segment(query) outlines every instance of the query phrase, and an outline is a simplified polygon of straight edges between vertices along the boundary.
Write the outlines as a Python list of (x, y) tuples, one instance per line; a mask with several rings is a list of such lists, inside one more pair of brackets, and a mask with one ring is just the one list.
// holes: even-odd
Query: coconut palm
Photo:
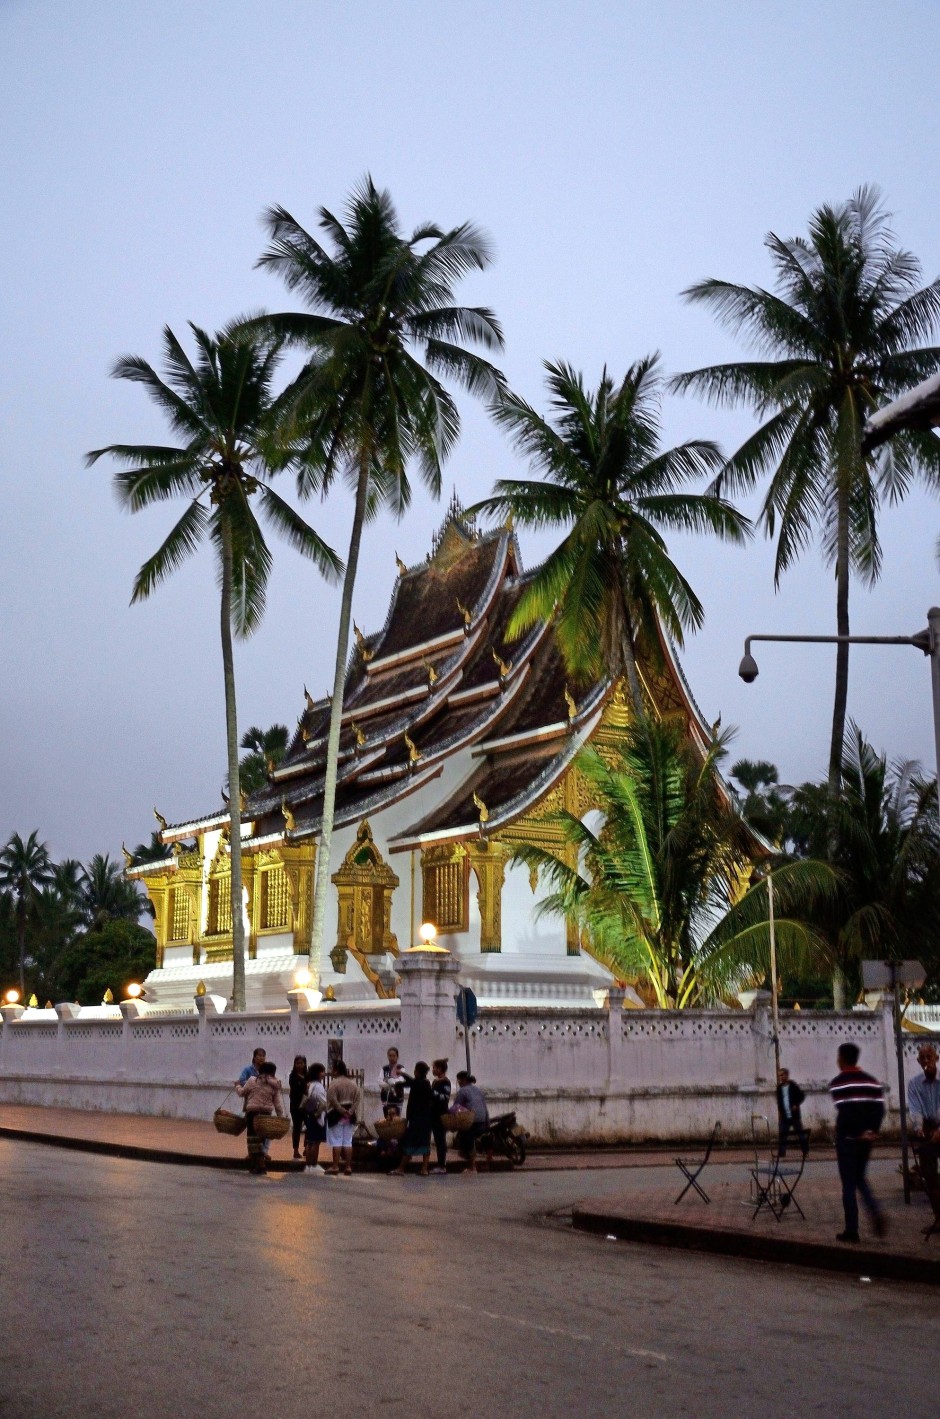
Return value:
[(0, 891), (9, 892), (13, 902), (19, 967), (20, 1000), (25, 1000), (26, 944), (27, 922), (41, 892), (53, 883), (53, 866), (47, 845), (38, 840), (38, 830), (33, 830), (25, 841), (18, 833), (12, 834), (0, 853)]
[(168, 855), (168, 848), (164, 843), (159, 830), (154, 830), (148, 843), (138, 843), (130, 853), (130, 861), (127, 866), (138, 866), (148, 862), (164, 861)]
[(246, 638), (261, 620), (272, 559), (254, 508), (258, 507), (271, 526), (330, 579), (341, 573), (341, 562), (311, 527), (270, 487), (269, 475), (290, 464), (289, 451), (278, 450), (272, 433), (277, 415), (272, 385), (279, 358), (277, 343), (230, 328), (213, 337), (192, 324), (197, 353), (193, 362), (169, 327), (164, 330), (165, 380), (139, 356), (122, 357), (114, 366), (113, 376), (141, 383), (167, 417), (180, 442), (174, 446), (114, 444), (88, 454), (89, 465), (107, 453), (129, 465), (114, 476), (120, 501), (132, 512), (180, 495), (188, 500), (186, 509), (157, 551), (143, 564), (134, 582), (132, 602), (144, 599), (207, 539), (215, 552), (221, 596), (221, 631), (229, 777), (234, 1009), (245, 1009), (245, 960), (242, 900), (240, 797), (237, 722), (232, 633)]
[(564, 363), (546, 363), (552, 415), (547, 420), (517, 395), (509, 394), (493, 406), (494, 417), (542, 475), (543, 481), (499, 480), (492, 495), (473, 510), (510, 517), (523, 527), (565, 527), (567, 535), (529, 582), (509, 625), (510, 635), (519, 635), (534, 623), (555, 615), (560, 647), (570, 675), (585, 681), (603, 674), (626, 675), (637, 714), (645, 712), (637, 665), (639, 637), (654, 655), (658, 647), (657, 620), (680, 646), (685, 629), (702, 625), (704, 608), (668, 553), (663, 530), (707, 532), (741, 543), (749, 530), (747, 520), (718, 495), (684, 491), (683, 484), (717, 471), (723, 459), (716, 445), (696, 439), (667, 450), (660, 450), (659, 387), (656, 356), (635, 362), (618, 384), (605, 369), (596, 390), (586, 389), (583, 376)]
[[(619, 977), (640, 978), (660, 1007), (679, 1008), (718, 999), (764, 977), (769, 965), (768, 893), (762, 882), (749, 887), (756, 845), (741, 815), (724, 790), (716, 770), (729, 736), (714, 737), (704, 757), (690, 745), (682, 716), (635, 721), (614, 754), (583, 750), (578, 761), (592, 788), (603, 822), (596, 832), (572, 814), (562, 814), (568, 861), (538, 847), (520, 846), (514, 856), (542, 874), (553, 889), (538, 910), (563, 916), (584, 932), (591, 949)], [(814, 931), (794, 915), (795, 910), (832, 891), (834, 875), (824, 864), (799, 861), (774, 870), (777, 948), (782, 965), (804, 964), (816, 945)]]
[(791, 812), (805, 851), (827, 859), (840, 875), (839, 894), (812, 913), (823, 941), (825, 962), (833, 974), (834, 997), (838, 1007), (845, 1003), (845, 980), (857, 971), (861, 958), (926, 958), (936, 962), (940, 953), (940, 822), (938, 818), (936, 780), (924, 781), (918, 765), (907, 761), (889, 765), (885, 755), (877, 753), (854, 724), (843, 761), (839, 796), (833, 801), (823, 785), (805, 784), (795, 791)]
[[(762, 422), (722, 469), (715, 486), (730, 494), (750, 491), (766, 473), (771, 475), (760, 517), (768, 536), (776, 535), (775, 582), (797, 560), (817, 532), (825, 562), (835, 569), (837, 634), (850, 635), (849, 590), (852, 574), (871, 584), (878, 580), (882, 558), (876, 518), (881, 500), (899, 501), (917, 478), (934, 488), (940, 486), (940, 440), (929, 430), (910, 428), (870, 455), (862, 452), (862, 432), (866, 417), (885, 400), (908, 390), (940, 367), (940, 348), (919, 343), (929, 338), (940, 317), (940, 279), (918, 289), (920, 263), (896, 245), (876, 188), (862, 187), (845, 204), (821, 206), (810, 219), (808, 238), (783, 239), (771, 232), (765, 239), (776, 277), (777, 292), (707, 278), (685, 291), (687, 300), (710, 307), (721, 323), (746, 336), (766, 358), (711, 366), (674, 377), (672, 389), (700, 393), (716, 404), (750, 403)], [(829, 766), (829, 793), (838, 790), (847, 705), (849, 645), (838, 645)]]
[(126, 880), (121, 866), (110, 859), (109, 855), (94, 854), (88, 865), (80, 889), (80, 900), (84, 921), (89, 929), (96, 930), (108, 921), (121, 920), (136, 922), (149, 906), (134, 884)]
[(490, 264), (490, 248), (482, 233), (468, 222), (447, 231), (430, 222), (405, 235), (390, 196), (367, 178), (352, 194), (342, 221), (324, 207), (318, 214), (325, 245), (279, 206), (266, 213), (271, 244), (259, 260), (305, 300), (308, 311), (267, 315), (259, 324), (279, 339), (308, 351), (308, 360), (291, 391), (293, 432), (304, 432), (306, 468), (299, 484), (303, 493), (325, 493), (339, 474), (356, 490), (337, 640), (312, 927), (311, 961), (319, 960), (328, 888), (339, 741), (353, 596), (363, 524), (384, 505), (400, 516), (410, 504), (409, 465), (413, 459), (434, 497), (440, 493), (442, 464), (459, 435), (457, 406), (441, 378), (453, 380), (472, 392), (490, 396), (503, 386), (499, 372), (465, 343), (491, 350), (503, 346), (501, 329), (491, 310), (456, 305), (454, 291), (459, 278)]
[(741, 804), (741, 812), (750, 826), (776, 846), (781, 847), (787, 839), (789, 826), (789, 800), (793, 790), (789, 786), (780, 784), (777, 766), (768, 761), (742, 759), (733, 763), (729, 777), (745, 791)]
[(282, 761), (287, 749), (290, 735), (286, 725), (275, 724), (264, 730), (252, 725), (242, 736), (241, 749), (249, 751), (240, 759), (240, 784), (243, 793), (250, 794), (266, 784), (269, 773)]

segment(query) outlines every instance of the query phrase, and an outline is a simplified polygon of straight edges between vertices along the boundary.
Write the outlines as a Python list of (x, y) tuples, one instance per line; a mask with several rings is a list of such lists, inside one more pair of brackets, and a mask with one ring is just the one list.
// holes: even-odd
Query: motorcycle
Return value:
[(517, 1122), (515, 1111), (494, 1117), (491, 1117), (487, 1127), (477, 1140), (477, 1152), (492, 1159), (496, 1154), (507, 1157), (513, 1166), (521, 1166), (525, 1161), (527, 1149), (526, 1145), (527, 1133)]

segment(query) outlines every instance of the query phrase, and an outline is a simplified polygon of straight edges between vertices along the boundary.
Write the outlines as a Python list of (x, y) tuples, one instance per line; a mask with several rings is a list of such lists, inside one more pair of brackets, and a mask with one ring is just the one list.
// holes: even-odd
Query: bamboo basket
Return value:
[(390, 1119), (384, 1118), (375, 1122), (373, 1126), (378, 1138), (384, 1141), (403, 1139), (407, 1129), (407, 1122), (404, 1118)]
[(468, 1130), (473, 1126), (475, 1119), (471, 1109), (461, 1110), (445, 1113), (440, 1116), (440, 1121), (445, 1130), (452, 1132), (463, 1132)]
[(291, 1130), (291, 1120), (274, 1115), (256, 1114), (254, 1125), (256, 1135), (262, 1138), (279, 1139), (283, 1137)]
[(236, 1114), (221, 1107), (214, 1112), (213, 1118), (214, 1126), (219, 1133), (238, 1137), (247, 1127), (247, 1117), (243, 1114)]

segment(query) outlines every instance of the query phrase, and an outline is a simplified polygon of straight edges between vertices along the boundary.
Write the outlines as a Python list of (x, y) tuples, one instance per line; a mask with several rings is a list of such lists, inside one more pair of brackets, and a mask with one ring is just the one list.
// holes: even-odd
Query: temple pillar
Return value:
[(480, 953), (499, 953), (502, 947), (501, 932), (501, 899), (508, 849), (497, 841), (484, 839), (471, 845), (469, 849), (471, 867), (477, 879), (479, 889), (477, 894), (480, 916)]
[(430, 1064), (434, 1058), (453, 1056), (456, 1039), (456, 1000), (459, 963), (449, 952), (416, 950), (404, 952), (398, 959), (397, 966), (400, 976), (399, 992), (401, 1001), (401, 1054), (406, 1068), (410, 1070), (416, 1061), (423, 1060)]

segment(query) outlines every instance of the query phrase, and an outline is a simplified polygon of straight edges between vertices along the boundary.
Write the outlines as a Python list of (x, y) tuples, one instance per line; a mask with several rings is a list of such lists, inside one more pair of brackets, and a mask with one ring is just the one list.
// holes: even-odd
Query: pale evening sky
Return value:
[[(683, 305), (678, 292), (703, 275), (768, 283), (764, 233), (798, 234), (819, 202), (843, 200), (862, 181), (881, 185), (900, 240), (922, 259), (925, 281), (940, 273), (940, 208), (934, 142), (940, 12), (934, 3), (814, 0), (810, 3), (559, 3), (555, 0), (384, 0), (248, 2), (0, 0), (0, 185), (4, 198), (0, 340), (0, 705), (0, 838), (37, 828), (56, 856), (88, 857), (149, 836), (154, 802), (173, 821), (217, 805), (225, 758), (217, 598), (208, 551), (141, 606), (128, 606), (132, 575), (170, 528), (171, 506), (130, 518), (117, 508), (104, 464), (86, 472), (83, 452), (111, 441), (165, 440), (166, 429), (140, 389), (107, 379), (113, 358), (129, 351), (157, 361), (162, 324), (218, 326), (247, 309), (292, 307), (275, 278), (251, 268), (264, 243), (259, 214), (276, 202), (311, 226), (321, 203), (337, 209), (365, 171), (391, 190), (405, 225), (473, 219), (493, 235), (496, 265), (461, 289), (461, 299), (493, 305), (508, 333), (504, 367), (514, 388), (541, 405), (541, 360), (562, 357), (596, 378), (658, 348), (668, 371), (721, 360), (741, 350), (704, 311)], [(741, 726), (734, 752), (773, 759), (789, 782), (824, 774), (831, 709), (833, 651), (763, 647), (759, 681), (746, 689), (735, 674), (747, 632), (834, 630), (833, 580), (812, 552), (774, 594), (771, 547), (761, 536), (745, 550), (678, 539), (672, 549), (707, 607), (705, 630), (690, 640), (682, 660), (705, 716)], [(339, 596), (280, 544), (265, 623), (237, 655), (241, 727), (297, 719), (305, 681), (316, 695), (328, 689)], [(853, 587), (853, 630), (880, 635), (915, 632), (940, 594), (935, 553), (940, 506), (922, 492), (881, 515), (886, 571), (873, 593)], [(933, 765), (928, 670), (919, 652), (904, 648), (853, 652), (849, 710), (880, 748)], [(354, 614), (368, 632), (381, 625), (395, 574), (394, 553), (420, 560), (444, 512), (419, 488), (404, 523), (384, 517), (368, 531)], [(481, 410), (463, 396), (464, 434), (445, 479), (468, 504), (523, 468)], [(750, 417), (670, 397), (663, 408), (667, 437), (713, 436), (732, 448), (753, 425)], [(343, 491), (306, 511), (323, 535), (344, 552), (352, 503)], [(527, 565), (545, 548), (522, 535)]]

